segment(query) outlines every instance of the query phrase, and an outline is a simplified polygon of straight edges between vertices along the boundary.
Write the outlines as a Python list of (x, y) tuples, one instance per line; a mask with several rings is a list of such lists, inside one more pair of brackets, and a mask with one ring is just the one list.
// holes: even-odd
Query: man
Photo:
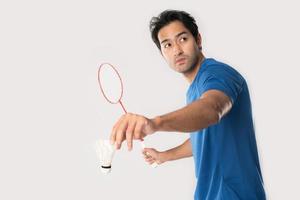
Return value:
[(233, 68), (223, 63), (205, 57), (202, 52), (201, 38), (194, 18), (184, 11), (168, 10), (163, 12), (157, 17), (153, 17), (150, 23), (150, 28), (153, 40), (159, 49), (162, 55), (172, 69), (182, 74), (190, 84), (187, 93), (187, 106), (170, 113), (150, 119), (144, 116), (130, 113), (122, 116), (114, 126), (111, 135), (111, 141), (116, 144), (117, 149), (121, 148), (121, 143), (126, 140), (128, 149), (132, 150), (132, 140), (141, 140), (145, 137), (158, 131), (165, 131), (190, 133), (190, 138), (181, 145), (172, 149), (162, 152), (149, 148), (144, 149), (145, 160), (150, 164), (154, 162), (161, 164), (167, 161), (193, 156), (194, 158), (197, 182), (194, 196), (195, 200), (205, 199), (230, 200), (243, 199), (259, 200), (266, 199), (264, 190), (257, 149), (252, 118), (251, 104), (247, 85), (245, 79)]

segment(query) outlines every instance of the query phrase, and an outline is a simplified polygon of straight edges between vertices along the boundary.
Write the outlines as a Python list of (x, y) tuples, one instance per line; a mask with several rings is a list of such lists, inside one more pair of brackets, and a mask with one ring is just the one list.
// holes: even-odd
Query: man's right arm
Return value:
[(145, 148), (143, 151), (145, 161), (151, 164), (155, 162), (158, 164), (161, 164), (168, 161), (176, 160), (192, 156), (192, 146), (190, 140), (191, 139), (188, 139), (182, 144), (174, 148), (170, 149), (166, 151), (160, 152), (152, 148)]

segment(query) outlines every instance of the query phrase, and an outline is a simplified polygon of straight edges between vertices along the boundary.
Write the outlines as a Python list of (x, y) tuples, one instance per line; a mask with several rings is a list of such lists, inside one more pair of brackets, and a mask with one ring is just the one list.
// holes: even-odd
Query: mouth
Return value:
[(186, 58), (179, 58), (175, 60), (175, 63), (178, 64), (183, 64), (186, 60)]

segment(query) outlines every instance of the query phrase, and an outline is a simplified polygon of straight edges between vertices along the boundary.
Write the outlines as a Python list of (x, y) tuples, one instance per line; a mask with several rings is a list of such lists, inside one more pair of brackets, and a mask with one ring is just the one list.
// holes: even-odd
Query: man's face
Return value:
[(188, 29), (184, 26), (182, 22), (178, 21), (174, 21), (169, 24), (161, 29), (158, 33), (158, 37), (161, 47), (161, 52), (163, 56), (171, 68), (180, 73), (186, 73), (192, 70), (197, 64), (199, 62), (201, 41), (199, 34), (197, 42)]

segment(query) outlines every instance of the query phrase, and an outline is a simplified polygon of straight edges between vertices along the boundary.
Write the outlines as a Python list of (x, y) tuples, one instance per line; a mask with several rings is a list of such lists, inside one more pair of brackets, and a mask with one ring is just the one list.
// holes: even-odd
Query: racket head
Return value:
[(119, 73), (115, 67), (112, 64), (108, 63), (103, 63), (99, 66), (98, 73), (98, 81), (100, 89), (104, 97), (108, 102), (112, 104), (116, 104), (120, 103), (123, 95), (123, 84), (122, 79)]

